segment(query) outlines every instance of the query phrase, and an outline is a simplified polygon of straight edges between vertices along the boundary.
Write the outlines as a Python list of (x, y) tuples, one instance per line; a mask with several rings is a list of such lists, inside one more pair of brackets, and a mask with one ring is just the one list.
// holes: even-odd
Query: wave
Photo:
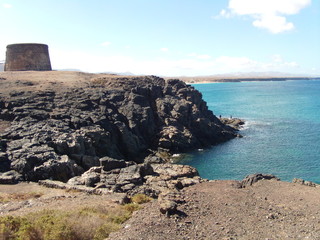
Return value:
[(260, 120), (246, 119), (245, 122), (244, 126), (243, 124), (241, 130), (245, 130), (249, 129), (253, 127), (256, 128), (265, 127), (273, 125), (273, 124), (270, 120), (266, 120), (262, 121)]

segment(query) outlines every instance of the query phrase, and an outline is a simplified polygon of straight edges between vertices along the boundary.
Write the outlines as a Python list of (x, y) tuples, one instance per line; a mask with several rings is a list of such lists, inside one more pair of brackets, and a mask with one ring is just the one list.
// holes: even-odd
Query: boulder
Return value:
[(0, 173), (0, 184), (15, 184), (19, 182), (19, 181), (23, 181), (24, 180), (22, 176), (22, 175), (17, 172), (13, 170), (3, 173)]
[(261, 180), (273, 180), (280, 181), (280, 179), (275, 176), (270, 174), (266, 174), (256, 173), (257, 174), (252, 174), (247, 176), (240, 182), (240, 186), (241, 188), (245, 188), (252, 185), (257, 182)]
[(160, 208), (159, 206), (160, 211), (162, 214), (166, 214), (166, 216), (169, 216), (177, 212), (177, 203), (173, 201), (169, 200), (164, 200), (159, 202)]
[(108, 171), (119, 168), (123, 168), (126, 167), (126, 162), (123, 160), (119, 160), (108, 157), (104, 157), (99, 159), (100, 163), (100, 164), (103, 168), (104, 171)]
[(174, 214), (178, 212), (177, 211), (178, 204), (185, 202), (182, 195), (179, 191), (174, 190), (164, 191), (160, 194), (159, 195), (158, 199), (159, 209), (162, 214), (166, 214), (169, 218), (169, 216)]

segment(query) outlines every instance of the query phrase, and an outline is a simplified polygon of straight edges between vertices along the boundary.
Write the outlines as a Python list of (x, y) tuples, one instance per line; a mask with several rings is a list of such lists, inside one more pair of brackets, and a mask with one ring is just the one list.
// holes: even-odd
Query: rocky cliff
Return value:
[[(72, 78), (58, 72), (36, 73), (29, 73), (30, 75), (12, 72), (1, 75), (0, 116), (0, 169), (3, 179), (18, 179), (33, 181), (51, 179), (65, 182), (72, 178), (71, 183), (94, 187), (104, 179), (103, 183), (110, 187), (110, 180), (115, 190), (121, 188), (125, 189), (147, 181), (145, 176), (159, 176), (166, 171), (165, 165), (157, 166), (151, 165), (163, 163), (166, 156), (176, 152), (184, 152), (213, 145), (230, 139), (236, 136), (235, 130), (221, 123), (208, 108), (200, 93), (192, 87), (179, 80), (165, 80), (156, 76), (140, 77), (125, 77), (74, 73)], [(190, 173), (192, 177), (197, 175), (192, 169)], [(173, 179), (180, 178), (178, 173)], [(80, 175), (88, 177), (80, 179)], [(105, 177), (100, 177), (102, 171)], [(52, 81), (54, 75), (56, 80)]]

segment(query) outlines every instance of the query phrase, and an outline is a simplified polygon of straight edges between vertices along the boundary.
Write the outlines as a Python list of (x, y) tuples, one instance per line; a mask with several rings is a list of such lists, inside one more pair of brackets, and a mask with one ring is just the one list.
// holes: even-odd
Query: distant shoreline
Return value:
[(195, 84), (214, 83), (234, 82), (248, 82), (267, 81), (285, 81), (292, 80), (296, 81), (303, 80), (320, 80), (320, 77), (263, 77), (243, 78), (218, 78), (212, 77), (214, 78), (206, 77), (181, 77), (177, 79), (179, 79), (189, 84)]

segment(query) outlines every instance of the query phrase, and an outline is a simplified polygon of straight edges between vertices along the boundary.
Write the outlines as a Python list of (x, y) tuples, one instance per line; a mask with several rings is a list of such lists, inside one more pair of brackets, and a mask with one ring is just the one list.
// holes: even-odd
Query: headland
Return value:
[[(0, 202), (0, 210), (3, 215), (23, 215), (43, 209), (74, 208), (81, 204), (91, 207), (100, 207), (104, 204), (113, 208), (115, 204), (124, 204), (138, 194), (144, 194), (156, 199), (148, 203), (127, 222), (123, 223), (121, 231), (110, 235), (109, 239), (253, 239), (261, 238), (266, 239), (316, 239), (320, 238), (319, 215), (320, 194), (318, 185), (300, 180), (290, 183), (280, 182), (276, 177), (268, 175), (253, 175), (241, 181), (210, 181), (201, 178), (195, 168), (170, 163), (172, 154), (212, 146), (239, 136), (237, 131), (228, 119), (219, 119), (209, 110), (200, 93), (191, 86), (177, 79), (164, 79), (154, 76), (124, 76), (75, 72), (46, 71), (0, 72), (0, 137), (0, 189), (2, 195), (23, 192), (42, 192), (30, 197), (13, 199)], [(240, 126), (242, 121), (235, 121)]]

